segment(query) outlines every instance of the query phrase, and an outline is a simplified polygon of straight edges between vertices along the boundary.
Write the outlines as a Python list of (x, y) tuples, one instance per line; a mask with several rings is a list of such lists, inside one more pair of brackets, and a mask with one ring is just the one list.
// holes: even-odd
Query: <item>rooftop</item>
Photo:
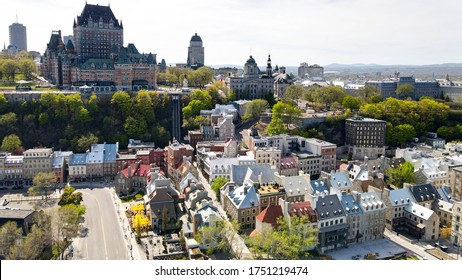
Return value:
[(24, 219), (31, 215), (36, 211), (33, 210), (24, 210), (20, 209), (16, 210), (8, 209), (0, 209), (0, 218), (3, 219)]
[(335, 218), (345, 216), (345, 213), (342, 204), (341, 204), (337, 195), (331, 194), (333, 195), (327, 195), (323, 197), (318, 197), (316, 204), (316, 208), (315, 209), (318, 215), (318, 220), (323, 220)]

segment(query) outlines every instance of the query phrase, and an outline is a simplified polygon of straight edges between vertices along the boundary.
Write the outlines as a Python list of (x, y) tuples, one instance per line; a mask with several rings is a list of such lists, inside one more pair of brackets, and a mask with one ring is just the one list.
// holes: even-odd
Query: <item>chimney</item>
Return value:
[(129, 164), (128, 169), (128, 177), (129, 179), (132, 175), (132, 168)]
[(262, 177), (263, 173), (261, 171), (259, 175), (258, 174), (258, 179), (260, 186), (264, 185), (262, 183)]
[(244, 195), (247, 195), (248, 189), (248, 187), (246, 186), (244, 186)]

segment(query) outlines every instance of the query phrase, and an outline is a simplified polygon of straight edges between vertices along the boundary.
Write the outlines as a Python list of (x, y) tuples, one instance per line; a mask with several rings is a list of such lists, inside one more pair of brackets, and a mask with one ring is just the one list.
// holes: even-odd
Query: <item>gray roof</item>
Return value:
[[(246, 186), (244, 186), (238, 187), (228, 193), (227, 195), (230, 199), (237, 209), (245, 209), (254, 207), (259, 206), (259, 201), (255, 188), (250, 184)], [(245, 188), (247, 189), (247, 193), (246, 194)]]
[(323, 197), (318, 197), (316, 204), (315, 211), (316, 211), (318, 216), (318, 220), (323, 220), (341, 217), (346, 217), (345, 212), (341, 203), (337, 195), (333, 194), (332, 195), (328, 195)]
[(425, 220), (428, 220), (434, 212), (433, 210), (429, 209), (418, 204), (413, 202), (406, 206), (405, 211), (413, 214), (420, 217)]
[(389, 198), (390, 202), (393, 207), (397, 206), (401, 206), (410, 204), (411, 202), (415, 202), (415, 200), (412, 194), (408, 188), (404, 188), (400, 189), (390, 190), (389, 194)]
[(330, 183), (332, 188), (352, 188), (352, 185), (350, 180), (346, 175), (344, 172), (336, 172), (338, 173), (334, 173), (330, 174), (329, 179)]
[(233, 165), (231, 173), (231, 180), (238, 185), (244, 184), (245, 180), (249, 179), (254, 182), (259, 182), (258, 176), (261, 174), (263, 183), (273, 182), (275, 179), (275, 172), (277, 172), (277, 169), (268, 165)]
[(24, 219), (36, 212), (33, 210), (26, 210), (18, 209), (20, 210), (4, 209), (0, 209), (0, 219)]
[(54, 157), (52, 160), (52, 168), (63, 168), (64, 166), (64, 156), (57, 156), (59, 157)]
[(441, 199), (441, 197), (434, 186), (430, 184), (424, 184), (420, 185), (410, 186), (410, 190), (414, 197), (417, 202), (433, 201), (436, 199)]
[(437, 190), (441, 197), (441, 200), (443, 200), (447, 202), (450, 202), (452, 199), (451, 195), (451, 191), (449, 187), (448, 186), (444, 186), (440, 188), (437, 188)]
[(364, 213), (369, 212), (377, 211), (380, 210), (384, 210), (386, 207), (385, 203), (381, 200), (375, 192), (369, 192), (367, 193), (361, 193), (361, 201), (359, 201), (360, 206), (362, 209)]
[(349, 215), (362, 214), (363, 212), (360, 206), (357, 201), (356, 202), (353, 195), (342, 195), (341, 198), (341, 202), (344, 208), (347, 215)]
[(189, 186), (191, 182), (192, 183), (196, 183), (200, 181), (191, 173), (189, 171), (188, 173), (179, 184), (180, 186), (180, 192), (183, 193), (185, 188)]
[(453, 203), (438, 199), (435, 202), (436, 209), (438, 209), (442, 210), (446, 212), (452, 213), (453, 209)]
[(78, 154), (73, 154), (73, 155), (69, 162), (69, 165), (85, 165), (86, 163), (86, 157), (87, 157), (86, 153), (76, 153)]

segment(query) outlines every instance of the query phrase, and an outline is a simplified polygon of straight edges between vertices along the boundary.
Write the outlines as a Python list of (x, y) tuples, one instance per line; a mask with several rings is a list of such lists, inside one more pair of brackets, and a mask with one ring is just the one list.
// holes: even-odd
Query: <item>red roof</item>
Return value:
[(273, 224), (274, 228), (277, 224), (277, 220), (278, 218), (283, 216), (282, 210), (281, 206), (277, 205), (278, 206), (269, 206), (257, 215), (256, 218), (257, 219), (263, 223)]
[(295, 215), (299, 217), (306, 216), (311, 222), (315, 222), (317, 221), (317, 217), (316, 213), (311, 206), (311, 202), (305, 201), (307, 202), (299, 202), (291, 204), (289, 211), (290, 216), (295, 216)]
[[(142, 164), (130, 164), (127, 166), (131, 167), (131, 172), (130, 176), (133, 177), (137, 176), (138, 177), (143, 176), (141, 177), (146, 177), (148, 180), (149, 183), (150, 179), (150, 174), (151, 176), (150, 169), (150, 165)], [(121, 171), (121, 172), (125, 178), (128, 178), (128, 170), (129, 168), (128, 167)]]

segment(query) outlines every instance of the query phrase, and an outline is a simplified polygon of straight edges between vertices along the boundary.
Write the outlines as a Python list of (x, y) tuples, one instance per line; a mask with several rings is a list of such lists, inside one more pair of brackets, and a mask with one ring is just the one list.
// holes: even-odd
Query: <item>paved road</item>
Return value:
[(84, 226), (88, 228), (88, 233), (86, 237), (76, 238), (74, 242), (74, 259), (103, 260), (125, 260), (130, 259), (130, 257), (120, 224), (120, 218), (116, 211), (112, 197), (112, 190), (109, 188), (96, 188), (92, 189), (82, 188), (78, 188), (83, 195), (83, 200), (87, 210), (85, 216)]
[(409, 251), (414, 253), (423, 258), (424, 257), (430, 260), (437, 260), (437, 258), (430, 254), (425, 251), (427, 249), (432, 249), (433, 247), (423, 242), (419, 242), (414, 244), (412, 243), (407, 239), (401, 235), (397, 235), (396, 233), (391, 231), (387, 229), (385, 229), (384, 234), (385, 237), (405, 248)]

